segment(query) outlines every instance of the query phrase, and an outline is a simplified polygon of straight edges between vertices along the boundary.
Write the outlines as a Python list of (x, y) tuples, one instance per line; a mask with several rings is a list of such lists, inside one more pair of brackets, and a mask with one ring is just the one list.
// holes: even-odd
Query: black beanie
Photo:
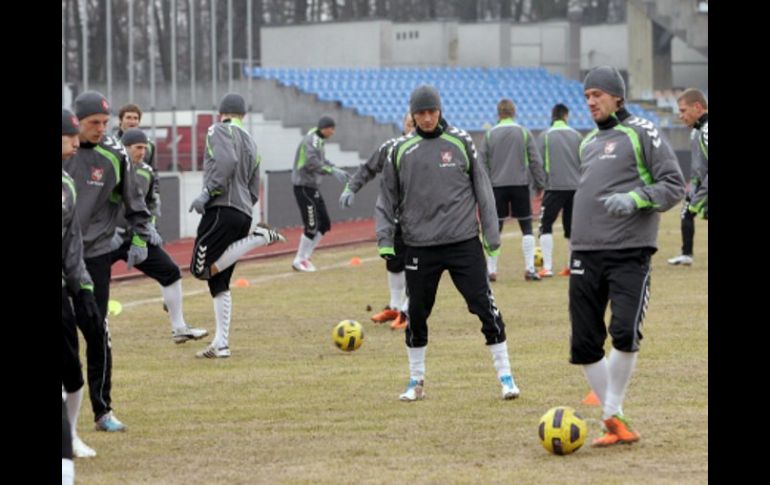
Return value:
[(625, 99), (625, 83), (619, 71), (615, 67), (604, 65), (606, 66), (598, 66), (589, 71), (584, 81), (584, 90), (593, 89), (599, 89), (611, 95), (620, 97)]
[(245, 114), (246, 112), (245, 100), (242, 96), (236, 93), (228, 93), (221, 99), (219, 107), (219, 114)]
[(76, 116), (69, 110), (65, 108), (62, 108), (62, 135), (70, 136), (79, 134), (79, 122)]
[(148, 139), (145, 133), (141, 129), (135, 128), (130, 128), (123, 133), (121, 140), (123, 145), (127, 147), (139, 143), (148, 143)]
[(80, 121), (81, 120), (93, 114), (105, 114), (110, 115), (110, 106), (106, 99), (101, 93), (94, 91), (85, 91), (76, 97), (74, 101), (74, 111)]
[(317, 126), (318, 129), (323, 129), (329, 127), (335, 127), (336, 125), (334, 119), (331, 117), (326, 115), (322, 115), (318, 121)]
[(412, 114), (420, 111), (433, 109), (442, 110), (440, 96), (435, 87), (423, 84), (414, 89), (410, 96), (409, 107)]

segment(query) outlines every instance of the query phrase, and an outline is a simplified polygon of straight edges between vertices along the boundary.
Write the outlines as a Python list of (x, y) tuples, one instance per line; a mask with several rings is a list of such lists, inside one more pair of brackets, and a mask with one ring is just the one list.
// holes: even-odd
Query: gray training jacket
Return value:
[(452, 127), (446, 127), (439, 137), (424, 138), (417, 132), (399, 138), (391, 149), (383, 171), (382, 192), (375, 209), (376, 232), (381, 255), (394, 247), (395, 221), (399, 220), (405, 245), (419, 247), (441, 245), (464, 241), (479, 236), (479, 219), (480, 215), (484, 246), (493, 251), (500, 247), (500, 239), (497, 216), (492, 188), (486, 173), (478, 162), (475, 147), (470, 136), (465, 131)]
[[(620, 110), (609, 127), (595, 130), (588, 134), (581, 145), (581, 178), (574, 199), (571, 248), (578, 251), (601, 250), (611, 250), (646, 247), (657, 248), (657, 237), (660, 217), (659, 213), (669, 209), (684, 197), (684, 179), (673, 150), (650, 121), (630, 115), (624, 110)], [(609, 214), (604, 206), (604, 200), (613, 193), (628, 193), (635, 199), (638, 210), (626, 217), (618, 217)]]
[(583, 138), (581, 134), (561, 120), (556, 120), (550, 128), (540, 133), (538, 140), (538, 146), (543, 158), (546, 177), (546, 190), (576, 190), (580, 177), (580, 165), (579, 152), (580, 144)]
[(63, 168), (74, 180), (78, 196), (76, 210), (82, 232), (85, 259), (96, 257), (110, 252), (110, 244), (118, 219), (119, 205), (124, 205), (126, 218), (132, 226), (134, 233), (132, 239), (134, 244), (144, 247), (149, 236), (148, 224), (151, 216), (137, 187), (132, 172), (132, 167), (123, 145), (112, 136), (106, 136), (96, 145), (82, 143), (76, 154), (63, 162)]
[(82, 236), (78, 219), (76, 215), (76, 202), (77, 194), (73, 180), (66, 171), (62, 170), (62, 287), (67, 286), (72, 295), (77, 294), (81, 288), (87, 287), (93, 289), (93, 283), (83, 261), (83, 249)]
[[(146, 205), (151, 214), (151, 218), (150, 223), (156, 226), (161, 214), (161, 204), (159, 190), (159, 180), (156, 172), (145, 162), (141, 162), (133, 165), (134, 169), (132, 173), (135, 179), (137, 189), (143, 196)], [(131, 228), (128, 222), (125, 218), (124, 212), (121, 207), (118, 218), (118, 226), (125, 229), (124, 239), (129, 237)]]
[(357, 193), (364, 185), (375, 178), (378, 173), (382, 172), (385, 163), (391, 148), (401, 137), (396, 137), (386, 141), (376, 150), (372, 153), (366, 162), (361, 164), (354, 174), (351, 177), (348, 183), (348, 187), (353, 193)]
[[(693, 141), (693, 177), (694, 189), (694, 194), (690, 202), (691, 208), (696, 212), (701, 212), (708, 204), (708, 120), (701, 127)], [(698, 161), (695, 163), (696, 157)]]
[[(483, 138), (480, 156), (480, 162), (486, 169), (490, 180), (493, 187), (513, 186), (528, 186), (532, 180), (538, 191), (545, 187), (545, 175), (541, 158), (536, 147), (532, 134), (528, 129), (516, 123), (510, 118), (505, 118), (487, 132)], [(528, 171), (532, 178), (528, 176)]]
[(216, 123), (209, 128), (206, 139), (206, 149), (204, 159), (204, 173), (203, 182), (211, 197), (205, 207), (232, 207), (251, 217), (253, 205), (258, 201), (259, 187), (259, 165), (261, 161), (255, 141), (243, 126), (241, 120), (234, 118)]
[(317, 128), (313, 128), (304, 137), (298, 147), (295, 158), (291, 178), (293, 186), (301, 186), (318, 189), (324, 175), (331, 175), (334, 165), (325, 158), (325, 139), (319, 135)]

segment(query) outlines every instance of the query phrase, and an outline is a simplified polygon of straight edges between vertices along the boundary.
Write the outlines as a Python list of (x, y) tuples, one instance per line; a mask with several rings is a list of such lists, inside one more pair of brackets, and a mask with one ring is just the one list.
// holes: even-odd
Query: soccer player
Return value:
[(567, 124), (569, 109), (564, 104), (558, 103), (552, 109), (552, 126), (541, 133), (538, 140), (539, 148), (544, 160), (544, 170), (546, 174), (546, 188), (544, 196), (539, 238), (543, 257), (543, 269), (538, 273), (542, 277), (553, 277), (553, 241), (552, 226), (561, 210), (564, 236), (567, 240), (568, 250), (567, 265), (558, 275), (569, 276), (569, 242), (571, 230), (573, 199), (579, 178), (579, 151), (582, 135)]
[[(134, 104), (126, 104), (119, 109), (119, 125), (115, 136), (119, 139), (122, 139), (123, 135), (128, 129), (135, 128), (139, 128), (142, 117), (142, 111), (138, 105)], [(156, 146), (149, 138), (146, 145), (145, 155), (143, 161), (155, 170), (157, 169), (155, 163)]]
[(335, 120), (328, 116), (322, 116), (319, 120), (316, 127), (310, 130), (302, 140), (297, 149), (291, 179), (295, 196), (301, 215), (304, 227), (304, 232), (301, 237), (297, 252), (292, 264), (294, 270), (302, 272), (313, 272), (317, 270), (310, 259), (314, 250), (318, 245), (323, 235), (331, 229), (331, 223), (324, 200), (319, 190), (322, 177), (326, 175), (332, 175), (340, 181), (343, 185), (347, 183), (349, 176), (345, 171), (335, 166), (325, 158), (325, 142), (334, 135), (336, 128)]
[(399, 139), (393, 147), (383, 172), (383, 190), (375, 210), (379, 253), (385, 260), (394, 257), (395, 222), (397, 214), (405, 245), (407, 291), (409, 296), (409, 321), (405, 331), (410, 377), (406, 390), (399, 396), (402, 401), (414, 401), (424, 398), (425, 357), (428, 341), (427, 319), (431, 312), (442, 273), (447, 269), (456, 287), (464, 298), (470, 312), (478, 316), (501, 385), (503, 399), (513, 399), (519, 396), (519, 390), (513, 379), (506, 342), (505, 325), (495, 302), (487, 276), (482, 243), (479, 238), (479, 217), (482, 229), (483, 245), (492, 254), (501, 246), (492, 189), (486, 173), (476, 158), (476, 151), (471, 138), (465, 131), (440, 123), (442, 106), (439, 92), (430, 85), (420, 85), (410, 95), (410, 110), (416, 126), (416, 131)]
[[(649, 301), (651, 256), (656, 252), (660, 213), (674, 206), (684, 195), (684, 180), (673, 150), (650, 121), (633, 116), (625, 109), (625, 83), (616, 68), (600, 65), (590, 71), (584, 81), (585, 99), (597, 128), (587, 135), (581, 145), (581, 177), (574, 197), (571, 271), (569, 289), (569, 308), (571, 323), (570, 362), (581, 366), (592, 389), (602, 403), (605, 434), (592, 442), (594, 447), (639, 441), (640, 434), (632, 429), (622, 410), (626, 391), (635, 366), (642, 337), (641, 329)], [(608, 331), (612, 339), (612, 349), (605, 359), (604, 345)], [(611, 301), (611, 316), (609, 327), (605, 326), (604, 315)]]
[[(178, 344), (193, 340), (198, 340), (208, 335), (208, 330), (190, 327), (186, 324), (183, 314), (183, 299), (180, 269), (162, 248), (162, 239), (156, 228), (157, 221), (160, 216), (160, 200), (158, 192), (159, 181), (154, 170), (145, 162), (148, 140), (144, 132), (137, 128), (130, 128), (123, 133), (121, 140), (125, 147), (133, 164), (133, 172), (138, 190), (143, 194), (146, 205), (153, 217), (149, 226), (150, 236), (147, 247), (149, 257), (135, 267), (159, 283), (165, 308), (168, 312), (172, 328), (172, 340)], [(121, 224), (116, 230), (112, 243), (111, 261), (126, 260), (131, 243), (130, 238), (126, 235), (132, 232), (125, 219), (121, 217)]]
[(229, 285), (237, 260), (249, 251), (258, 247), (286, 241), (276, 230), (260, 224), (250, 233), (253, 206), (258, 200), (260, 159), (255, 141), (242, 124), (246, 110), (245, 99), (238, 93), (228, 93), (221, 99), (219, 107), (220, 121), (210, 127), (207, 134), (202, 193), (191, 203), (190, 210), (203, 215), (198, 227), (191, 264), (191, 272), (196, 278), (207, 281), (213, 304), (216, 323), (215, 339), (195, 356), (202, 358), (230, 358), (229, 332), (232, 310), (232, 298)]
[[(502, 232), (504, 219), (509, 216), (517, 218), (522, 232), (522, 249), (525, 267), (525, 281), (536, 281), (541, 279), (535, 270), (534, 259), (535, 241), (532, 231), (532, 213), (529, 184), (533, 180), (539, 198), (545, 185), (545, 176), (541, 159), (530, 131), (514, 121), (516, 108), (512, 100), (504, 98), (497, 103), (498, 124), (487, 131), (482, 141), (479, 159), (482, 166), (486, 169), (493, 188), (499, 224), (499, 231)], [(488, 275), (490, 281), (496, 281), (498, 255), (487, 257)]]

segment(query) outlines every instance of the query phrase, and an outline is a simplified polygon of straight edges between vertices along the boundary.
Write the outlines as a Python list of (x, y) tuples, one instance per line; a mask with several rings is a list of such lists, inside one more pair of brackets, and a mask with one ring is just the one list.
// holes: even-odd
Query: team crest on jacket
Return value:
[(614, 153), (617, 142), (610, 141), (605, 143), (604, 150), (602, 151), (605, 153), (598, 158), (603, 159), (612, 158), (612, 159), (616, 158), (616, 154)]
[(441, 154), (441, 161), (440, 166), (443, 167), (452, 167), (456, 165), (453, 161), (453, 156), (451, 151), (442, 151)]
[(92, 167), (91, 172), (91, 180), (95, 182), (101, 182), (104, 174), (104, 168)]

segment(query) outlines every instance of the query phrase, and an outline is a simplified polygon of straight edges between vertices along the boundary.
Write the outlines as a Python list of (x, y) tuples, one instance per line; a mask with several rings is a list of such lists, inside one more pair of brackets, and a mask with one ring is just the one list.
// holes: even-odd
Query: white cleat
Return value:
[(295, 260), (292, 265), (293, 269), (300, 272), (313, 272), (317, 271), (315, 266), (308, 260), (301, 260), (299, 261)]
[(502, 398), (505, 400), (512, 400), (518, 398), (520, 394), (520, 390), (515, 383), (511, 375), (505, 375), (500, 377), (500, 381), (502, 386)]
[(673, 265), (683, 265), (688, 266), (693, 264), (693, 257), (688, 255), (681, 255), (674, 257), (667, 260), (668, 264)]
[(399, 396), (400, 401), (413, 401), (420, 400), (424, 399), (425, 395), (424, 390), (424, 380), (419, 380), (411, 379), (404, 393)]
[(229, 347), (226, 346), (217, 348), (212, 343), (203, 350), (196, 353), (196, 357), (201, 358), (208, 358), (212, 359), (217, 358), (226, 358), (230, 357), (231, 353)]
[(258, 223), (254, 229), (253, 234), (264, 238), (267, 246), (280, 242), (286, 242), (286, 238), (280, 233), (275, 229), (268, 225), (264, 223)]
[(74, 457), (79, 458), (88, 458), (95, 457), (97, 453), (94, 449), (85, 444), (78, 436), (73, 438), (72, 444), (73, 452)]
[(172, 332), (172, 337), (173, 341), (177, 344), (181, 344), (186, 342), (190, 340), (198, 340), (208, 335), (208, 331), (206, 329), (194, 328), (187, 326), (180, 329), (174, 329)]

